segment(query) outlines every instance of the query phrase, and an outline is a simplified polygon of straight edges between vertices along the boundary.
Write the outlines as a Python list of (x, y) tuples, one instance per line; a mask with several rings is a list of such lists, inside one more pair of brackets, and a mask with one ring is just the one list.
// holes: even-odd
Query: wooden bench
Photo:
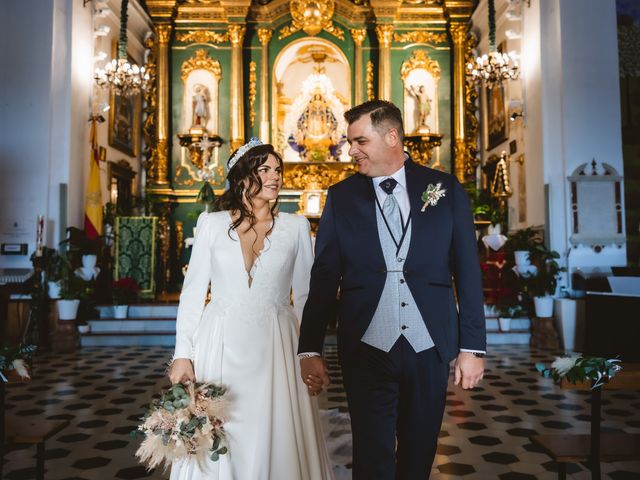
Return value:
[[(592, 390), (591, 407), (590, 434), (554, 434), (533, 436), (531, 439), (534, 444), (540, 446), (558, 465), (558, 480), (566, 480), (566, 464), (579, 462), (588, 461), (592, 474), (592, 479), (600, 480), (601, 476), (600, 467), (600, 461), (609, 462), (640, 459), (640, 434), (615, 433), (607, 434), (601, 434), (600, 430), (601, 414), (601, 399), (602, 389), (609, 390), (631, 390), (640, 389), (640, 364), (623, 364), (623, 370), (602, 387)], [(560, 388), (569, 389), (591, 389), (591, 383), (570, 384), (564, 378)]]
[[(37, 418), (19, 417), (13, 415), (7, 414), (5, 418), (5, 425), (4, 446), (12, 444), (36, 444), (36, 480), (44, 480), (45, 448), (45, 442), (50, 438), (58, 433), (69, 424), (69, 420), (46, 420)], [(0, 456), (0, 462), (4, 461), (1, 455)]]

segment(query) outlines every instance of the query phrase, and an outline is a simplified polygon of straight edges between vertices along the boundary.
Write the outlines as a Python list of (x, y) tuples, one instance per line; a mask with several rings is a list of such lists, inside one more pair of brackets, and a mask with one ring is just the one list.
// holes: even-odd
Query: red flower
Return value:
[(132, 293), (138, 293), (139, 287), (137, 283), (133, 278), (129, 277), (124, 277), (114, 281), (112, 286), (114, 290), (115, 289), (126, 291)]

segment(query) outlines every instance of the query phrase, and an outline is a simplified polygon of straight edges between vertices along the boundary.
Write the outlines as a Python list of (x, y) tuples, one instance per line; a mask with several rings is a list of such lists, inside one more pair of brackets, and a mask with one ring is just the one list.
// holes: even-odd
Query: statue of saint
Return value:
[(418, 114), (418, 124), (414, 130), (417, 133), (429, 133), (429, 128), (427, 124), (427, 120), (431, 112), (431, 104), (432, 100), (427, 93), (424, 85), (409, 85), (406, 90), (415, 98)]
[(209, 94), (207, 87), (201, 84), (195, 84), (193, 88), (192, 104), (193, 114), (192, 126), (196, 126), (205, 127), (209, 116), (208, 110)]

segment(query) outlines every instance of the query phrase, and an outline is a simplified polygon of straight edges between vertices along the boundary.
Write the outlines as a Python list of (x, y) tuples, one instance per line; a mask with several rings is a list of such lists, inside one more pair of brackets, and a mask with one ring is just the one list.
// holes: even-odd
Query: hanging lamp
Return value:
[(127, 97), (135, 95), (146, 89), (149, 81), (149, 76), (144, 67), (140, 67), (134, 63), (129, 63), (127, 56), (127, 16), (128, 0), (121, 0), (120, 34), (118, 48), (117, 59), (113, 59), (105, 65), (104, 69), (96, 69), (94, 77), (97, 85), (102, 88), (107, 88), (116, 94)]
[(467, 63), (467, 75), (477, 84), (483, 84), (489, 88), (492, 88), (499, 85), (504, 81), (517, 79), (519, 74), (519, 66), (516, 60), (506, 53), (497, 51), (496, 44), (496, 33), (494, 0), (488, 0), (489, 47), (489, 53), (477, 57), (475, 61)]

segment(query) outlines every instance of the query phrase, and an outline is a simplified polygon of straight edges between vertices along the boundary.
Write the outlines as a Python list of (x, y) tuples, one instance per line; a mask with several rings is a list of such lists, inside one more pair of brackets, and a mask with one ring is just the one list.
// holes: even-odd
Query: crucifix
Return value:
[[(211, 149), (219, 146), (219, 142), (215, 140), (210, 140), (208, 134), (205, 132), (201, 140), (192, 144), (202, 151), (202, 164), (204, 169), (209, 163), (209, 158), (211, 155)], [(217, 149), (216, 151), (216, 155), (214, 155), (214, 164), (216, 167), (218, 162), (217, 155)]]

